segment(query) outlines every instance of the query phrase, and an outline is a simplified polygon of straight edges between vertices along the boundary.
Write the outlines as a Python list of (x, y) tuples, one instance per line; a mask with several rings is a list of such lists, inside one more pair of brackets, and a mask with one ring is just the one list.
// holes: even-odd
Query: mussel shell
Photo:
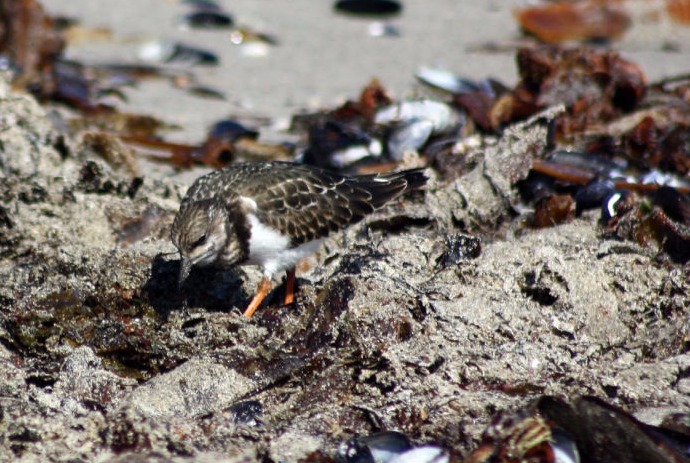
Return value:
[(597, 154), (578, 151), (556, 150), (548, 158), (549, 161), (579, 168), (593, 173), (604, 178), (621, 177), (623, 170), (627, 168), (627, 163), (623, 160), (606, 158)]
[(370, 450), (374, 458), (374, 461), (378, 463), (387, 463), (398, 456), (411, 448), (410, 440), (402, 433), (394, 431), (383, 431), (363, 438), (362, 441)]
[(172, 52), (169, 57), (164, 61), (169, 62), (179, 62), (203, 65), (219, 65), (219, 59), (217, 55), (210, 51), (197, 48), (178, 43), (174, 45)]
[(412, 449), (395, 457), (386, 463), (450, 463), (450, 454), (445, 450), (441, 448), (433, 446), (420, 446)]
[(339, 169), (353, 164), (369, 157), (378, 157), (381, 153), (381, 147), (378, 141), (356, 126), (331, 119), (325, 122), (316, 124), (310, 127), (309, 134), (308, 147), (305, 151), (303, 161), (308, 164), (329, 168)]
[(611, 179), (602, 180), (596, 179), (591, 181), (586, 185), (578, 190), (574, 195), (574, 199), (576, 203), (576, 215), (579, 216), (584, 210), (595, 209), (601, 207), (606, 199), (614, 193), (615, 189), (615, 185)]
[(379, 141), (375, 140), (368, 146), (362, 145), (354, 145), (344, 149), (334, 151), (330, 157), (330, 164), (337, 168), (341, 168), (353, 165), (363, 160), (373, 156), (376, 157), (381, 154), (381, 146)]
[(246, 401), (238, 402), (232, 405), (229, 409), (233, 423), (248, 426), (258, 426), (262, 424), (263, 410), (263, 406), (259, 401), (253, 400), (248, 400)]
[(653, 200), (654, 204), (662, 208), (666, 215), (678, 222), (686, 224), (690, 224), (690, 198), (686, 195), (684, 195), (674, 188), (669, 186), (662, 186), (655, 192)]
[(375, 16), (388, 16), (398, 14), (402, 11), (402, 6), (400, 2), (393, 0), (340, 0), (336, 2), (334, 7), (337, 12), (354, 15)]
[(384, 107), (378, 110), (374, 117), (374, 123), (381, 125), (408, 123), (421, 120), (426, 120), (432, 123), (432, 130), (434, 134), (447, 132), (460, 124), (460, 115), (448, 105), (443, 102), (426, 99), (414, 100), (404, 101)]
[(215, 123), (209, 131), (208, 138), (216, 138), (222, 141), (231, 143), (240, 138), (246, 137), (253, 139), (257, 139), (259, 134), (257, 131), (250, 129), (235, 121), (230, 119), (226, 119)]
[(683, 462), (688, 460), (665, 441), (649, 431), (649, 426), (640, 422), (631, 415), (595, 397), (581, 397), (569, 403), (553, 397), (542, 397), (537, 404), (537, 408), (542, 415), (556, 426), (563, 428), (572, 438), (576, 445), (582, 461), (605, 461), (625, 463), (671, 462)]
[(215, 2), (211, 0), (183, 0), (182, 3), (190, 6), (197, 10), (214, 11), (220, 11), (221, 7)]
[(337, 461), (344, 463), (389, 463), (397, 457), (403, 454), (412, 448), (409, 440), (404, 434), (394, 431), (384, 431), (361, 437), (355, 437), (345, 442), (339, 447), (337, 455)]
[(469, 80), (463, 79), (448, 71), (440, 69), (425, 67), (421, 67), (416, 74), (416, 78), (423, 83), (430, 86), (447, 92), (453, 94), (465, 93), (477, 89), (476, 85)]
[(393, 130), (389, 137), (387, 145), (390, 157), (394, 160), (399, 161), (404, 157), (405, 153), (412, 151), (416, 151), (426, 144), (433, 132), (434, 128), (432, 121), (425, 119), (416, 119), (404, 123), (400, 126)]
[(526, 179), (519, 181), (517, 185), (523, 199), (528, 202), (536, 202), (552, 195), (556, 193), (555, 183), (554, 178), (531, 170)]
[(552, 441), (550, 444), (552, 450), (554, 454), (555, 463), (580, 463), (581, 460), (578, 449), (576, 444), (570, 435), (562, 429), (558, 427), (552, 427), (551, 431)]
[(228, 14), (213, 10), (204, 10), (196, 11), (186, 14), (181, 19), (180, 24), (187, 27), (199, 29), (228, 29), (234, 26), (234, 19)]
[(618, 207), (619, 203), (627, 198), (629, 194), (624, 191), (615, 191), (606, 198), (602, 204), (601, 213), (601, 223), (606, 224), (613, 218), (618, 215)]
[(218, 65), (219, 59), (217, 55), (210, 51), (205, 50), (175, 42), (161, 42), (157, 41), (144, 44), (139, 51), (139, 55), (140, 59), (147, 61), (179, 64), (192, 66), (193, 65)]

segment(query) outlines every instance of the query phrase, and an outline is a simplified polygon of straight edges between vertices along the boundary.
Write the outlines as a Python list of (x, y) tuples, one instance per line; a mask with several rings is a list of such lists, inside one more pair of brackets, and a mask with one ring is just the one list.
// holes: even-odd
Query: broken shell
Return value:
[(428, 141), (431, 136), (447, 133), (462, 126), (463, 119), (460, 114), (444, 103), (431, 100), (418, 100), (416, 101), (407, 101), (387, 106), (376, 112), (374, 119), (375, 124), (392, 126), (393, 128), (389, 136), (387, 147), (391, 158), (395, 160), (401, 160), (407, 152), (419, 150)]
[(167, 42), (155, 41), (142, 45), (139, 51), (139, 58), (144, 61), (180, 64), (185, 66), (202, 65), (218, 65), (220, 59), (212, 52), (174, 42)]
[(393, 160), (400, 161), (407, 153), (416, 151), (426, 143), (433, 133), (433, 122), (425, 119), (416, 119), (405, 123), (401, 126), (393, 131), (388, 141), (387, 145), (390, 156)]
[(339, 169), (352, 165), (369, 157), (379, 157), (382, 153), (382, 148), (380, 142), (355, 126), (347, 124), (334, 120), (330, 120), (322, 124), (314, 125), (309, 132), (309, 145), (304, 154), (304, 163)]
[(531, 170), (528, 177), (518, 183), (518, 187), (523, 200), (527, 202), (536, 202), (552, 195), (555, 194), (555, 187), (553, 177)]
[(416, 78), (423, 83), (435, 88), (440, 89), (452, 94), (464, 93), (469, 90), (468, 81), (463, 79), (448, 71), (434, 68), (423, 67), (416, 73)]
[(580, 463), (580, 458), (576, 444), (569, 434), (537, 414), (522, 410), (515, 413), (502, 413), (498, 415), (484, 432), (481, 445), (465, 461), (469, 463), (481, 463), (498, 462), (502, 463), (515, 462)]
[(375, 37), (399, 37), (401, 33), (398, 27), (388, 22), (381, 22), (377, 21), (371, 23), (368, 28), (368, 32), (370, 36)]
[(535, 228), (546, 228), (571, 221), (575, 215), (575, 210), (573, 198), (569, 195), (556, 194), (551, 196), (543, 198), (536, 203), (534, 215), (532, 221), (531, 226)]
[(459, 121), (459, 116), (447, 103), (426, 99), (424, 100), (405, 101), (387, 106), (377, 111), (374, 118), (376, 124), (383, 125), (420, 120), (427, 120), (431, 122), (433, 133), (442, 133), (454, 127)]
[(431, 87), (442, 90), (455, 95), (479, 92), (485, 94), (492, 100), (496, 98), (497, 94), (505, 92), (506, 88), (499, 82), (491, 78), (474, 81), (460, 77), (446, 70), (427, 67), (421, 67), (415, 77), (421, 82)]

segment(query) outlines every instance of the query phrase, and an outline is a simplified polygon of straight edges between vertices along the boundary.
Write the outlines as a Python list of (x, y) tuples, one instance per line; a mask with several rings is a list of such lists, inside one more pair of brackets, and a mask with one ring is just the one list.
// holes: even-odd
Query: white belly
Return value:
[(265, 275), (271, 277), (274, 273), (294, 267), (298, 261), (307, 256), (314, 253), (320, 246), (324, 239), (320, 239), (303, 244), (297, 247), (291, 247), (289, 238), (273, 228), (264, 225), (260, 223), (254, 214), (248, 214), (249, 222), (251, 226), (251, 235), (250, 242), (249, 257), (244, 265), (258, 265), (262, 267)]

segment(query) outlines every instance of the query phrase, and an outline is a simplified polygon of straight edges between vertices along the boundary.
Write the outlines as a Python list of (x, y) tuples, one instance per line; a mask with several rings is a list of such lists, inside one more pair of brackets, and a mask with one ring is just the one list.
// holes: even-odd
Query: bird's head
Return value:
[(218, 199), (206, 199), (191, 203), (182, 207), (175, 218), (171, 231), (171, 238), (180, 253), (181, 260), (179, 278), (179, 285), (183, 284), (194, 265), (205, 266), (213, 264), (219, 259), (228, 239), (228, 212), (224, 203)]

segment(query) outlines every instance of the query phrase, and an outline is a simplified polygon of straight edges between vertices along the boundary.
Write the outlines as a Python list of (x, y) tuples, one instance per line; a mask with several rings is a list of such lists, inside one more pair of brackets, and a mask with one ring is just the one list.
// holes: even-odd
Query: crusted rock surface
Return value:
[[(569, 224), (538, 231), (520, 229), (512, 211), (510, 185), (516, 172), (503, 173), (493, 156), (514, 148), (516, 157), (526, 150), (539, 151), (546, 129), (537, 121), (509, 132), (510, 137), (488, 142), (475, 154), (475, 168), (460, 178), (439, 181), (328, 241), (310, 269), (300, 274), (296, 305), (280, 308), (282, 289), (279, 285), (252, 320), (239, 315), (260, 275), (253, 269), (193, 271), (185, 295), (176, 289), (177, 261), (167, 235), (183, 189), (167, 180), (126, 177), (74, 147), (52, 129), (42, 109), (31, 98), (13, 93), (4, 82), (0, 90), (0, 351), (0, 461), (296, 461), (314, 454), (332, 455), (340, 442), (352, 435), (387, 429), (403, 431), (416, 443), (433, 442), (461, 453), (471, 450), (495, 411), (520, 407), (538, 395), (594, 395), (632, 411), (661, 407), (684, 411), (690, 408), (688, 329), (690, 283), (682, 268), (658, 260), (652, 250), (601, 237), (594, 216), (586, 215)], [(248, 400), (261, 405), (250, 420), (243, 411)]]

